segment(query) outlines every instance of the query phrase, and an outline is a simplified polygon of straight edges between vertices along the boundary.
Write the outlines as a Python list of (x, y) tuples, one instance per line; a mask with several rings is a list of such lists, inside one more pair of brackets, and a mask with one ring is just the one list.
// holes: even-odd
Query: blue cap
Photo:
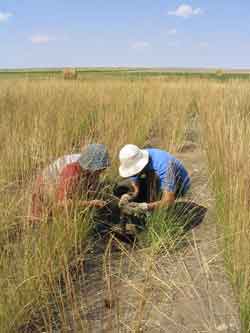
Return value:
[(106, 146), (103, 144), (88, 144), (84, 149), (81, 156), (78, 161), (82, 169), (88, 170), (95, 171), (107, 168), (110, 164), (110, 162), (108, 152)]

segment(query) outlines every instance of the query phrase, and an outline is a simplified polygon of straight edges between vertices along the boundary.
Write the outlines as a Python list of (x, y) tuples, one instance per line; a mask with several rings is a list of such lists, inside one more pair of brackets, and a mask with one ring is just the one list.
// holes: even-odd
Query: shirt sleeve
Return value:
[(79, 172), (76, 166), (72, 164), (70, 165), (69, 165), (64, 168), (59, 176), (59, 182), (58, 184), (56, 196), (57, 202), (61, 202), (65, 200), (70, 199), (72, 196), (79, 179)]
[(162, 190), (167, 192), (171, 192), (175, 193), (177, 189), (176, 171), (176, 165), (174, 161), (172, 161), (169, 166), (163, 179), (161, 182), (161, 188)]

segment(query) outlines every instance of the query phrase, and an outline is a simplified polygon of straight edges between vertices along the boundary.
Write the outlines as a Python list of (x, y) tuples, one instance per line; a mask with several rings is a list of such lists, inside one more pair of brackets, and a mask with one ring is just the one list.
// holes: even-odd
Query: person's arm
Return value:
[(88, 200), (82, 200), (78, 202), (78, 204), (80, 207), (91, 208), (103, 208), (106, 204), (107, 203), (103, 200), (99, 200), (95, 199), (97, 200), (92, 200), (86, 201)]
[(174, 203), (176, 198), (174, 192), (170, 192), (164, 191), (162, 197), (160, 201), (158, 201), (152, 202), (147, 204), (147, 207), (149, 211), (152, 211), (158, 208), (161, 208), (168, 207)]
[[(107, 203), (103, 200), (79, 200), (81, 201), (77, 201), (76, 205), (83, 208), (103, 208), (106, 204)], [(58, 203), (58, 207), (65, 207), (69, 208), (73, 206), (73, 204), (74, 204), (72, 199), (66, 199), (62, 201), (59, 201)]]
[(159, 208), (166, 208), (173, 204), (175, 201), (175, 193), (171, 192), (164, 192), (162, 196), (162, 199), (158, 201), (147, 203), (146, 202), (138, 203), (134, 202), (128, 203), (127, 207), (127, 211), (130, 213), (128, 214), (135, 213), (150, 211), (153, 211)]
[(168, 207), (174, 203), (176, 198), (175, 192), (176, 190), (176, 180), (175, 173), (176, 175), (175, 169), (176, 167), (174, 162), (173, 161), (166, 172), (166, 174), (162, 180), (161, 182), (161, 186), (163, 193), (161, 199), (161, 200), (153, 202), (147, 203), (141, 203), (137, 204), (138, 209), (140, 209), (146, 211), (152, 211), (158, 208), (161, 208)]
[(139, 183), (134, 181), (131, 182), (131, 183), (133, 190), (133, 192), (131, 192), (131, 197), (134, 199), (138, 196), (140, 188), (139, 190)]
[(122, 195), (119, 202), (119, 206), (121, 207), (125, 205), (134, 200), (135, 200), (139, 193), (139, 184), (134, 181), (131, 180), (132, 191), (129, 192)]
[(171, 205), (175, 202), (176, 196), (175, 194), (176, 190), (176, 166), (174, 161), (170, 163), (170, 164), (163, 179), (161, 181), (161, 186), (163, 193), (160, 201), (152, 202), (153, 203), (148, 203), (148, 210), (153, 210), (159, 208), (167, 207)]

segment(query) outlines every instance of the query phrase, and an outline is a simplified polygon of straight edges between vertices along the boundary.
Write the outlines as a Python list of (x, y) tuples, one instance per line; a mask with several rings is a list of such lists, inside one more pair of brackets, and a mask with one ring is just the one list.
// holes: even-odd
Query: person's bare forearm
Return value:
[(159, 208), (166, 208), (173, 204), (175, 202), (172, 200), (168, 200), (170, 201), (159, 201), (148, 203), (148, 210), (151, 211), (152, 211)]
[(130, 192), (133, 197), (136, 198), (138, 196), (139, 192), (139, 185), (134, 182), (132, 182), (133, 192)]
[(102, 200), (91, 200), (89, 201), (83, 200), (80, 201), (80, 205), (81, 207), (98, 208), (103, 208), (105, 206), (106, 202)]
[[(101, 208), (105, 206), (105, 201), (101, 200), (80, 200), (75, 203), (76, 206), (84, 208)], [(72, 200), (70, 199), (68, 199), (64, 201), (60, 201), (58, 204), (59, 207), (64, 208), (71, 208), (74, 204)]]
[[(63, 201), (60, 201), (58, 204), (59, 207), (64, 208), (62, 207), (67, 208), (71, 208), (73, 205), (73, 201), (71, 199), (67, 199)], [(81, 207), (86, 207), (90, 206), (90, 201), (82, 200), (81, 200), (77, 202), (77, 205)]]
[(91, 201), (84, 200), (80, 200), (79, 202), (78, 200), (78, 205), (81, 207), (88, 207), (92, 206), (91, 203)]
[(158, 208), (166, 208), (173, 204), (175, 201), (175, 193), (171, 192), (164, 192), (161, 200), (160, 201), (156, 201), (151, 203), (148, 203), (148, 210), (154, 210)]

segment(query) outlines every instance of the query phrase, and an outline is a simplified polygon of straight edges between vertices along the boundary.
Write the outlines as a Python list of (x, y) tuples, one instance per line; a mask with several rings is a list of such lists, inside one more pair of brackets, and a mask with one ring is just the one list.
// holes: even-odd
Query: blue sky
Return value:
[(250, 0), (207, 0), (203, 1), (147, 0), (42, 0), (0, 0), (0, 68), (47, 67), (77, 66), (126, 66), (171, 67), (207, 67), (250, 68)]

